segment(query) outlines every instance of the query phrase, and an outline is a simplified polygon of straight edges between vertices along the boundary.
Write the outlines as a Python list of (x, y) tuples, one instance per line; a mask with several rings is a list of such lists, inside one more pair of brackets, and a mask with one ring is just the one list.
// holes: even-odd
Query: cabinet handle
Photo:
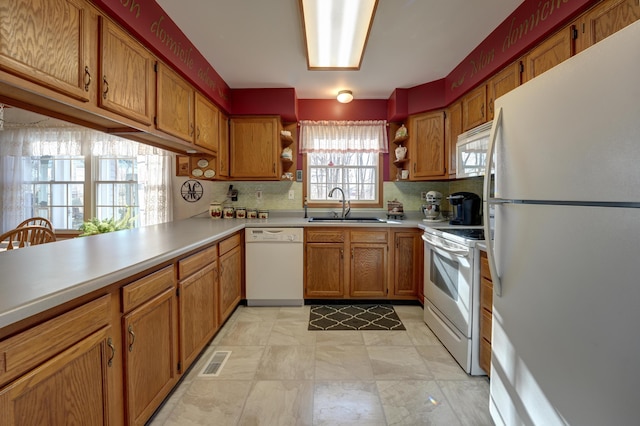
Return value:
[(128, 332), (130, 336), (130, 341), (128, 350), (131, 352), (133, 351), (133, 347), (135, 340), (135, 332), (134, 334), (132, 325), (129, 325), (128, 328)]
[(189, 132), (189, 136), (193, 136), (194, 132), (194, 124), (192, 123), (190, 123), (189, 128), (190, 128)]
[(483, 104), (480, 109), (481, 111), (481, 117), (483, 118), (485, 117), (484, 106)]
[(489, 113), (492, 114), (494, 113), (493, 105), (493, 101), (491, 98), (489, 101)]
[(341, 259), (344, 259), (344, 250), (342, 249), (340, 249), (340, 255)]
[(354, 248), (352, 248), (351, 251), (351, 259), (354, 259)]
[(416, 162), (415, 164), (414, 162), (413, 167), (414, 175), (416, 172)]
[(89, 91), (89, 87), (91, 83), (92, 79), (88, 66), (85, 66), (85, 83), (84, 87), (85, 91)]
[(106, 76), (103, 76), (103, 81), (104, 89), (102, 94), (103, 98), (103, 99), (107, 99), (107, 95), (109, 90), (109, 85)]
[(276, 171), (276, 165), (274, 161), (272, 168), (272, 172), (275, 173)]
[(108, 360), (108, 366), (111, 367), (113, 362), (113, 359), (115, 355), (115, 349), (112, 338), (110, 336), (107, 340), (107, 345), (111, 350), (111, 354)]
[(195, 128), (197, 129), (196, 132), (196, 139), (198, 139), (199, 141), (200, 137), (200, 129), (199, 127)]

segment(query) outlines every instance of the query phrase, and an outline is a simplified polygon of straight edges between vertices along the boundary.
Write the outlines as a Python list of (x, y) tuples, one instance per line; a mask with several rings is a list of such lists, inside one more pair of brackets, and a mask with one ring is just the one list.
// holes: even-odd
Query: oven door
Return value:
[(427, 233), (422, 236), (425, 244), (424, 295), (466, 338), (471, 338), (472, 332), (472, 322), (471, 317), (473, 309), (472, 286), (473, 279), (474, 249)]

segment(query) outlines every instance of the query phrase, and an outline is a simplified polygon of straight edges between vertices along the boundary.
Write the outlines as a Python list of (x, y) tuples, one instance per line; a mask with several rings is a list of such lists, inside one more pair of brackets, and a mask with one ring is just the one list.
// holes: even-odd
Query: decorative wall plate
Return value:
[(209, 178), (213, 178), (215, 175), (216, 174), (214, 170), (210, 169), (208, 169), (204, 171), (204, 177)]
[(203, 176), (203, 171), (200, 169), (196, 169), (192, 170), (191, 174), (196, 177), (200, 177)]
[(199, 159), (197, 163), (198, 167), (202, 168), (206, 168), (209, 164), (209, 162), (205, 159)]
[(194, 180), (188, 180), (183, 183), (181, 189), (181, 195), (184, 200), (188, 202), (195, 202), (201, 199), (203, 194), (203, 186), (198, 181)]

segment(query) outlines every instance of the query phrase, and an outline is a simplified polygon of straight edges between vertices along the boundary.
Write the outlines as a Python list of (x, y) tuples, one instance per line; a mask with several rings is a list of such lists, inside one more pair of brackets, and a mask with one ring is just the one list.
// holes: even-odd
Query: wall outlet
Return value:
[(288, 199), (290, 200), (294, 200), (295, 198), (295, 191), (292, 189), (290, 189), (288, 193)]
[(258, 201), (262, 200), (262, 195), (263, 195), (261, 190), (258, 190), (255, 192), (256, 198)]

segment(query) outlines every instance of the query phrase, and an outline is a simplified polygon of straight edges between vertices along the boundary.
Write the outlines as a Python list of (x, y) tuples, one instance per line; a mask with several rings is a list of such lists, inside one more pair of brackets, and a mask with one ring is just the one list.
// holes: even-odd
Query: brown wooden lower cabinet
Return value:
[(149, 301), (143, 304), (123, 317), (123, 350), (125, 370), (125, 387), (127, 416), (129, 425), (144, 425), (178, 380), (177, 341), (176, 324), (177, 316), (176, 307), (175, 288), (169, 288)]
[(58, 355), (16, 380), (0, 391), (0, 419), (2, 425), (64, 425), (68, 424), (89, 425), (107, 425), (112, 424), (109, 419), (109, 390), (107, 377), (110, 373), (108, 360), (112, 353), (110, 348), (113, 344), (109, 338), (110, 326), (104, 328), (88, 336)]
[(243, 267), (242, 244), (242, 239), (239, 233), (219, 243), (219, 282), (218, 301), (219, 323), (222, 324), (231, 314), (237, 306), (242, 298)]
[(486, 251), (481, 251), (481, 285), (480, 290), (481, 308), (480, 323), (481, 335), (479, 361), (480, 366), (490, 377), (491, 369), (491, 352), (492, 330), (492, 310), (493, 288)]
[(424, 249), (421, 236), (423, 232), (420, 230), (408, 230), (393, 231), (393, 268), (392, 281), (390, 287), (389, 297), (396, 299), (412, 299), (419, 298), (422, 293), (423, 286), (422, 277)]

